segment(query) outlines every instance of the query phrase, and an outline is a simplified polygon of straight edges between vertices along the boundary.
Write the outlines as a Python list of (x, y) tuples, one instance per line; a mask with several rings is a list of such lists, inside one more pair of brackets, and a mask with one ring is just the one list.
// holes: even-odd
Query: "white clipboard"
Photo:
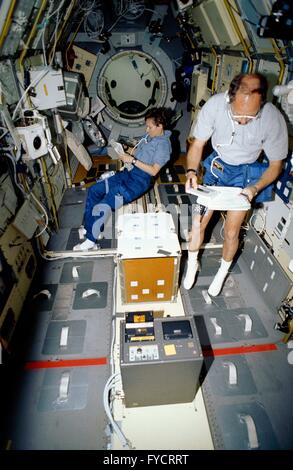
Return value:
[(233, 210), (237, 211), (241, 210), (246, 211), (250, 209), (251, 205), (249, 201), (245, 195), (241, 194), (243, 188), (235, 187), (212, 186), (208, 186), (198, 185), (198, 189), (189, 188), (186, 192), (193, 195), (197, 196), (197, 203), (206, 207), (211, 210)]

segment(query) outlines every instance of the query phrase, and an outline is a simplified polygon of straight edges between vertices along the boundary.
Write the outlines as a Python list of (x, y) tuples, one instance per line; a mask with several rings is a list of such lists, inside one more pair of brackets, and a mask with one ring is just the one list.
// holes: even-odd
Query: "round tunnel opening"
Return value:
[(101, 70), (98, 77), (97, 88), (98, 96), (102, 99), (106, 106), (104, 110), (113, 120), (122, 124), (129, 123), (140, 126), (144, 119), (144, 116), (147, 110), (153, 107), (164, 106), (168, 93), (166, 77), (159, 63), (151, 55), (139, 50), (125, 50), (110, 57)]

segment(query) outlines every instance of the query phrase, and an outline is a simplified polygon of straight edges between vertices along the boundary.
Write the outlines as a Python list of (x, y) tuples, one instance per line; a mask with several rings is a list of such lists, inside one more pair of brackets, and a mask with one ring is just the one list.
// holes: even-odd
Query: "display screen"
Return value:
[(190, 321), (188, 320), (178, 320), (174, 321), (162, 322), (163, 334), (164, 340), (172, 340), (189, 338), (193, 338), (192, 330), (191, 328)]

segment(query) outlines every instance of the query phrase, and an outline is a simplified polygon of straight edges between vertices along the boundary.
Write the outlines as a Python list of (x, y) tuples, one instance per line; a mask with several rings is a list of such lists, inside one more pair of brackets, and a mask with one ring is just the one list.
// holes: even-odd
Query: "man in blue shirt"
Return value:
[(127, 167), (113, 176), (105, 180), (100, 180), (93, 186), (89, 188), (86, 203), (84, 219), (84, 225), (86, 232), (86, 238), (84, 242), (75, 246), (72, 250), (79, 251), (86, 251), (96, 248), (96, 242), (112, 210), (117, 209), (123, 205), (131, 202), (138, 198), (150, 189), (153, 184), (154, 178), (165, 164), (169, 161), (171, 152), (170, 131), (164, 129), (168, 128), (169, 111), (164, 108), (153, 108), (147, 111), (145, 118), (147, 135), (141, 139), (130, 155), (125, 153), (118, 156)]

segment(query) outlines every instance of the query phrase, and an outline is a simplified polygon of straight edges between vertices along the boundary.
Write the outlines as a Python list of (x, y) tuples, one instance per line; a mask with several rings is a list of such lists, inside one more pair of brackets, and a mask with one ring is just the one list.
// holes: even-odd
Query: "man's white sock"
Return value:
[(185, 276), (183, 283), (183, 287), (188, 290), (193, 286), (195, 279), (196, 274), (198, 270), (198, 250), (196, 251), (188, 251), (188, 257), (187, 268)]
[(218, 296), (222, 288), (229, 269), (232, 263), (232, 261), (225, 261), (222, 257), (220, 267), (217, 273), (208, 290), (208, 294), (212, 296)]

